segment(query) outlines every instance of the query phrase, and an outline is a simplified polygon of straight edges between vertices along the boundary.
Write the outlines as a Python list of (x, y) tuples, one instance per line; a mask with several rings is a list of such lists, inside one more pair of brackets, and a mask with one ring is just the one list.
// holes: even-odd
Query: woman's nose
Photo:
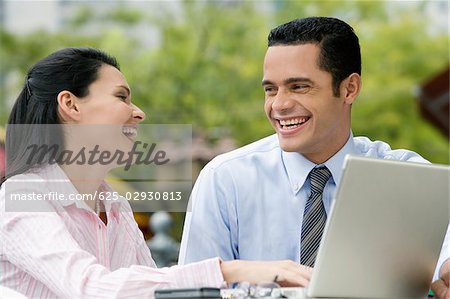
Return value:
[(135, 121), (139, 123), (140, 122), (141, 122), (145, 119), (146, 115), (145, 114), (140, 108), (133, 104), (132, 103), (133, 107), (133, 111), (132, 116)]

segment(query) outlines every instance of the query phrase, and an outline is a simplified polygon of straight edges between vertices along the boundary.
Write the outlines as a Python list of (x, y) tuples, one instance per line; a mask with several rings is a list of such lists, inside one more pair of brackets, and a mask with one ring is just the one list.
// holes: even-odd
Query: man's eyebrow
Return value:
[(131, 94), (131, 90), (126, 86), (124, 85), (119, 85), (116, 87), (125, 89), (129, 96)]
[[(293, 78), (289, 78), (283, 81), (284, 86), (285, 85), (293, 83), (298, 83), (302, 82), (303, 83), (308, 83), (312, 84), (314, 83), (311, 79), (303, 77), (291, 77)], [(262, 82), (262, 86), (269, 85), (275, 85), (272, 81), (268, 80), (263, 80)]]
[(273, 85), (273, 82), (269, 80), (263, 80), (261, 84), (262, 86), (267, 85)]
[(284, 81), (284, 84), (288, 84), (300, 82), (304, 83), (308, 83), (312, 84), (314, 83), (311, 79), (303, 77), (292, 77), (294, 78), (289, 78)]

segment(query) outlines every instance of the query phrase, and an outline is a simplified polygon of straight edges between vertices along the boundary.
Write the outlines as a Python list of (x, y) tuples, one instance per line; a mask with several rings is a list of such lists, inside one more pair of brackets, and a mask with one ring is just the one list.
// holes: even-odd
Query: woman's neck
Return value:
[[(86, 194), (92, 196), (88, 198), (94, 199), (94, 196), (103, 182), (107, 174), (108, 170), (100, 165), (82, 165), (72, 164), (68, 165), (64, 164), (60, 166), (70, 180), (71, 182), (80, 194)], [(94, 200), (85, 200), (85, 203), (96, 212), (96, 204), (97, 198)]]

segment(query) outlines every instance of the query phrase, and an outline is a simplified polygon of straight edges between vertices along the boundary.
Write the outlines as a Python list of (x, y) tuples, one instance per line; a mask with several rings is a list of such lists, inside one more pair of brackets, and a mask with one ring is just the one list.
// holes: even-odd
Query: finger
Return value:
[(287, 271), (293, 272), (296, 275), (300, 275), (304, 277), (309, 280), (310, 280), (313, 270), (314, 269), (310, 267), (305, 265), (299, 264), (293, 261), (289, 260), (285, 260), (284, 262), (283, 260), (283, 269)]
[(308, 281), (311, 280), (312, 275), (312, 271), (308, 270), (302, 270), (301, 272), (300, 270), (300, 275), (308, 280)]
[(310, 280), (311, 280), (312, 274), (312, 268), (302, 265), (301, 264), (300, 271), (297, 270), (295, 274), (294, 272), (295, 277), (298, 277), (299, 281), (301, 281), (302, 286), (306, 286), (308, 285)]
[(450, 272), (447, 273), (441, 276), (441, 278), (448, 287), (450, 283)]
[(297, 273), (287, 272), (289, 273), (285, 273), (285, 275), (281, 277), (280, 281), (277, 281), (280, 286), (285, 287), (307, 287), (309, 284), (309, 279), (303, 276), (296, 274)]
[(282, 286), (286, 287), (299, 286), (304, 287), (308, 285), (312, 274), (313, 268), (309, 267), (305, 265), (299, 264), (291, 260), (285, 260), (281, 262), (281, 268), (282, 272), (279, 273), (277, 282)]
[(448, 299), (448, 296), (445, 295), (450, 295), (448, 291), (448, 287), (445, 284), (443, 280), (440, 279), (432, 283), (431, 288), (434, 294), (439, 298), (443, 298)]
[(311, 274), (312, 274), (313, 270), (313, 268), (305, 265), (302, 265), (304, 270)]
[(450, 272), (448, 272), (441, 276), (441, 279), (446, 288), (446, 292), (444, 297), (443, 295), (443, 298), (448, 299), (450, 299)]
[(300, 265), (299, 271), (300, 269), (300, 275), (308, 279), (309, 280), (310, 280), (313, 272), (313, 268), (312, 268), (304, 265)]

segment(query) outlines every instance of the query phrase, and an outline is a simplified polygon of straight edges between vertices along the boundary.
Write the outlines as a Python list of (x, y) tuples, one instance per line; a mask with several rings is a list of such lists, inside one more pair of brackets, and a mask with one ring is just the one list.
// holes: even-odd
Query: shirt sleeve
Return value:
[(179, 257), (179, 264), (184, 265), (190, 263), (217, 256), (224, 260), (239, 259), (237, 242), (236, 229), (237, 218), (232, 205), (233, 201), (232, 198), (235, 194), (231, 176), (220, 175), (220, 179), (216, 170), (206, 166), (201, 172), (194, 186), (191, 196), (186, 215)]
[[(220, 267), (220, 260), (216, 258), (189, 265), (158, 269), (146, 266), (136, 265), (126, 268), (121, 268), (115, 271), (110, 271), (97, 262), (97, 258), (81, 248), (73, 238), (56, 212), (5, 212), (5, 193), (0, 191), (0, 240), (2, 244), (0, 256), (41, 282), (60, 298), (116, 298), (120, 297), (141, 298), (153, 298), (155, 289), (162, 288), (201, 287), (207, 286), (220, 287), (223, 283), (223, 278)], [(8, 269), (0, 269), (1, 273)]]

